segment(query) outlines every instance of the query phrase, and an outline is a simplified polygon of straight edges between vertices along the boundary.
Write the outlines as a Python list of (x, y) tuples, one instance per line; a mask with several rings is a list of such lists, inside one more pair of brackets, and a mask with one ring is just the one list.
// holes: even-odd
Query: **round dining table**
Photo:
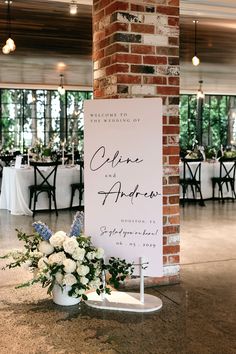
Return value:
[[(14, 215), (32, 215), (32, 212), (29, 208), (29, 186), (34, 184), (34, 169), (24, 164), (21, 168), (9, 167), (4, 167), (3, 169), (2, 184), (0, 198), (0, 209), (7, 209)], [(62, 165), (58, 167), (56, 183), (56, 189), (57, 209), (70, 208), (71, 190), (71, 184), (79, 182), (80, 174), (80, 165), (71, 166), (73, 165)], [(41, 193), (38, 198), (37, 205), (37, 210), (48, 210), (48, 198), (46, 193)], [(74, 198), (74, 202), (72, 206), (78, 205), (78, 198)]]

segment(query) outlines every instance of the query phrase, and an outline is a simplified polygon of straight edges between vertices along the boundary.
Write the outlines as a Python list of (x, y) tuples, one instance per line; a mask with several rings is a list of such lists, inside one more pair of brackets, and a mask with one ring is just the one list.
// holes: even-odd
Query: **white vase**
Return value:
[(80, 302), (81, 298), (76, 298), (68, 295), (68, 291), (72, 290), (70, 286), (65, 286), (62, 288), (58, 285), (55, 284), (53, 287), (52, 293), (53, 297), (53, 302), (59, 305), (65, 306), (69, 306), (78, 304)]

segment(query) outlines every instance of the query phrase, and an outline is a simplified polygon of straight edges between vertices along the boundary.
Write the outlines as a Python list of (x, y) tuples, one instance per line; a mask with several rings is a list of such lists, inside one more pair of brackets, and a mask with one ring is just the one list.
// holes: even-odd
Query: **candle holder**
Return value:
[(74, 142), (72, 142), (72, 166), (74, 166)]

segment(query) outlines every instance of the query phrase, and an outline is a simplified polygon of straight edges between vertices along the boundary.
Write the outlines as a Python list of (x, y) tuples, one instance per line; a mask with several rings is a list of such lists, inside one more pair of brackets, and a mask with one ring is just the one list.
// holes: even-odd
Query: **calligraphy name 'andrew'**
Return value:
[(122, 186), (120, 181), (117, 181), (117, 182), (113, 184), (109, 191), (100, 191), (97, 193), (104, 196), (104, 198), (102, 204), (103, 205), (105, 205), (106, 201), (112, 196), (114, 196), (115, 197), (114, 202), (116, 203), (122, 198), (130, 198), (131, 203), (133, 204), (134, 200), (135, 199), (141, 197), (145, 198), (149, 198), (151, 199), (161, 195), (158, 191), (154, 192), (155, 191), (147, 192), (143, 192), (139, 191), (139, 185), (137, 184), (134, 189), (130, 192), (126, 192), (126, 193), (121, 190)]
[(112, 168), (113, 168), (120, 164), (127, 164), (140, 163), (144, 160), (137, 158), (133, 158), (135, 159), (129, 158), (131, 157), (123, 158), (120, 154), (119, 150), (116, 151), (112, 157), (107, 157), (106, 154), (106, 150), (104, 146), (100, 146), (96, 151), (92, 157), (90, 163), (90, 168), (93, 172), (94, 171), (98, 170), (107, 164), (110, 164)]

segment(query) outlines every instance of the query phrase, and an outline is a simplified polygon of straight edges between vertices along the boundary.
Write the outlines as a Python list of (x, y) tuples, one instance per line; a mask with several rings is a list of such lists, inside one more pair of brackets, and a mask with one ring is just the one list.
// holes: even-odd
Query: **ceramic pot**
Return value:
[(55, 284), (52, 291), (53, 301), (55, 304), (65, 306), (69, 306), (78, 304), (80, 302), (81, 298), (76, 298), (68, 295), (68, 291), (72, 290), (70, 286), (65, 286), (62, 288), (58, 285)]

